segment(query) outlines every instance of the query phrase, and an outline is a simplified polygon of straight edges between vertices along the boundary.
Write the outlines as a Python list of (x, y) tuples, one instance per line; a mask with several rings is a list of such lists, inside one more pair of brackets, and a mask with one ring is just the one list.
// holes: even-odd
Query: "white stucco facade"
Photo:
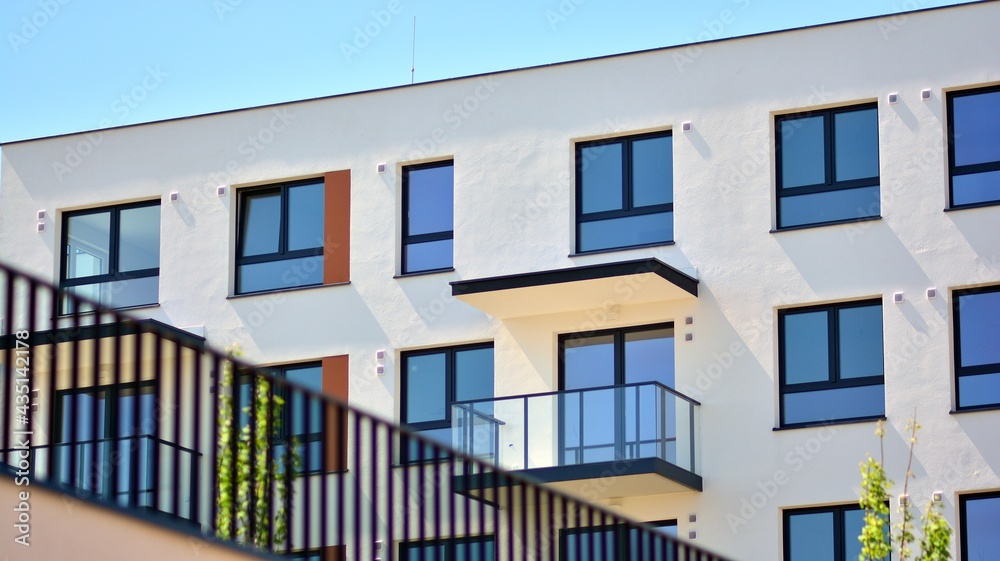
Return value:
[[(399, 421), (400, 353), (415, 349), (493, 341), (496, 397), (557, 390), (558, 334), (673, 321), (676, 332), (676, 389), (701, 402), (699, 448), (704, 491), (617, 497), (608, 502), (638, 520), (677, 519), (681, 536), (737, 560), (782, 558), (782, 509), (850, 503), (859, 495), (859, 461), (878, 448), (874, 421), (779, 431), (778, 309), (877, 298), (882, 299), (887, 467), (897, 481), (905, 472), (907, 419), (915, 412), (921, 425), (909, 496), (921, 506), (940, 490), (947, 519), (956, 526), (959, 494), (1000, 489), (1000, 410), (956, 413), (952, 289), (1000, 284), (1000, 206), (949, 211), (946, 95), (950, 91), (1000, 84), (999, 3), (982, 3), (737, 39), (8, 144), (3, 146), (0, 179), (0, 260), (58, 283), (62, 212), (161, 198), (159, 305), (131, 311), (179, 327), (202, 326), (209, 344), (221, 348), (238, 342), (250, 361), (274, 365), (349, 354), (350, 403)], [(237, 189), (351, 169), (350, 283), (234, 297)], [(775, 115), (877, 102), (881, 219), (776, 232)], [(575, 142), (661, 130), (673, 130), (674, 244), (574, 256)], [(650, 256), (699, 279), (698, 297), (636, 303), (626, 290), (595, 307), (498, 319), (452, 296), (449, 282), (624, 261)], [(402, 168), (413, 163), (454, 159), (454, 271), (400, 277)], [(376, 350), (386, 349), (385, 373), (376, 374)], [(44, 230), (39, 233), (37, 211), (45, 209)]]

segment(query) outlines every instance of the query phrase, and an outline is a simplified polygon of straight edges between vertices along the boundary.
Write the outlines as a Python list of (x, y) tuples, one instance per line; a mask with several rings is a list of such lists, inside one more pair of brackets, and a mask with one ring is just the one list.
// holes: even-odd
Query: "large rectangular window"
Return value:
[(960, 497), (960, 527), (961, 559), (968, 561), (995, 559), (1000, 551), (1000, 491), (982, 494), (964, 495)]
[[(422, 435), (448, 446), (452, 445), (451, 411), (453, 402), (459, 401), (492, 398), (494, 391), (494, 352), (492, 343), (406, 352), (402, 356), (402, 388), (401, 414), (402, 422), (411, 428), (420, 431)], [(420, 460), (419, 447), (411, 444), (403, 448), (404, 461)], [(429, 458), (431, 453), (424, 450), (423, 459)]]
[(661, 244), (673, 241), (673, 180), (672, 137), (670, 132), (657, 133), (577, 143), (576, 148), (576, 234), (577, 252), (583, 252)]
[(958, 410), (988, 407), (1000, 407), (1000, 286), (984, 288), (955, 290), (953, 299), (955, 326), (956, 392), (956, 402)]
[(239, 191), (239, 214), (237, 250), (236, 292), (240, 294), (287, 288), (322, 284), (324, 277), (324, 226), (325, 190), (322, 178), (243, 190)]
[[(648, 533), (623, 525), (607, 525), (585, 528), (560, 530), (560, 561), (642, 561), (648, 559), (670, 559), (672, 554), (667, 545), (667, 541), (659, 537), (654, 533)], [(656, 528), (656, 532), (677, 538), (677, 524), (675, 519), (646, 523)]]
[(776, 118), (777, 182), (777, 229), (844, 222), (880, 216), (878, 122), (877, 105), (865, 105), (780, 116)]
[(779, 365), (781, 426), (791, 426), (817, 424), (835, 421), (873, 419), (883, 417), (885, 408), (884, 399), (882, 310), (881, 301), (866, 301), (784, 310), (779, 311)]
[[(283, 398), (284, 406), (274, 457), (281, 457), (290, 441), (295, 443), (295, 455), (300, 461), (302, 473), (324, 473), (324, 461), (326, 454), (324, 447), (324, 405), (321, 399), (307, 396), (303, 391), (280, 391), (276, 392)], [(320, 363), (312, 363), (272, 368), (274, 374), (318, 393), (323, 392), (323, 371)]]
[(493, 535), (483, 537), (475, 537), (444, 539), (401, 543), (399, 558), (403, 561), (492, 561), (496, 560), (495, 541)]
[(404, 167), (403, 172), (403, 223), (402, 274), (452, 269), (453, 265), (453, 198), (454, 166), (452, 160)]
[(952, 208), (957, 208), (1000, 203), (1000, 86), (985, 88), (948, 94), (950, 203)]
[[(117, 308), (156, 304), (158, 300), (158, 292), (160, 229), (160, 201), (145, 202), (64, 213), (63, 221), (62, 263), (60, 285), (70, 293), (96, 301), (108, 307)], [(72, 313), (76, 311), (69, 300), (64, 300), (61, 313)]]
[(863, 524), (865, 511), (854, 505), (787, 510), (783, 511), (784, 539), (784, 561), (854, 561), (859, 558), (861, 545), (858, 540)]

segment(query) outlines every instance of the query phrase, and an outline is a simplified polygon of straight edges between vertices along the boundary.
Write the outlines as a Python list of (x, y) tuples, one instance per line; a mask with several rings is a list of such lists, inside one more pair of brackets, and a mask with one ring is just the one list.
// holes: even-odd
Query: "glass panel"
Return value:
[(877, 108), (838, 113), (834, 115), (835, 181), (845, 181), (879, 176), (878, 161), (878, 125)]
[(881, 305), (839, 309), (839, 378), (853, 378), (883, 375), (883, 349), (882, 310)]
[(830, 368), (828, 322), (829, 312), (822, 310), (813, 312), (784, 314), (783, 319), (784, 339), (782, 347), (784, 358), (784, 370), (785, 384), (795, 384), (830, 380)]
[(242, 252), (242, 257), (275, 253), (279, 252), (279, 234), (281, 226), (281, 198), (278, 192), (257, 194), (247, 194), (244, 199), (245, 211), (244, 215), (245, 221), (242, 225), (241, 238), (243, 243)]
[(780, 216), (779, 227), (789, 227), (843, 220), (850, 220), (880, 216), (879, 186), (871, 186), (801, 195), (785, 196), (779, 199)]
[(323, 182), (314, 184), (295, 186), (288, 189), (288, 251), (324, 247), (324, 199), (325, 187)]
[(453, 195), (454, 169), (453, 165), (407, 170), (408, 186), (408, 209), (406, 209), (408, 220), (408, 228), (407, 235), (414, 235), (449, 231), (453, 230)]
[(860, 509), (851, 509), (843, 511), (844, 543), (844, 559), (852, 561), (856, 559), (860, 559), (861, 549), (861, 544), (858, 539), (864, 525), (864, 519), (865, 511)]
[[(322, 431), (322, 401), (315, 398), (309, 399), (309, 424), (306, 428), (306, 395), (303, 391), (291, 390), (291, 398), (288, 403), (292, 431), (292, 435), (303, 435), (311, 433), (317, 433)], [(286, 379), (292, 382), (318, 392), (322, 392), (322, 369), (319, 365), (306, 367), (289, 368), (284, 371)]]
[(292, 259), (288, 259), (238, 266), (238, 277), (239, 293), (246, 293), (323, 284), (323, 255), (318, 255)]
[[(126, 280), (75, 286), (67, 288), (67, 292), (79, 297), (91, 299), (111, 308), (122, 308), (156, 304), (158, 300), (158, 276), (153, 276)], [(74, 313), (73, 302), (67, 299), (64, 303), (63, 313)], [(92, 307), (88, 305), (83, 305), (79, 308), (81, 312), (89, 311)]]
[(588, 251), (667, 242), (672, 241), (673, 237), (673, 212), (666, 212), (587, 222), (580, 223), (579, 251)]
[[(436, 449), (428, 445), (423, 447), (423, 455), (420, 454), (421, 443), (413, 439), (408, 439), (404, 438), (405, 444), (404, 457), (404, 461), (414, 461), (431, 460), (439, 457), (444, 456), (444, 452), (440, 452)], [(422, 437), (426, 438), (449, 447), (453, 445), (452, 432), (452, 428), (447, 428), (422, 430), (418, 432)]]
[(475, 540), (473, 541), (462, 541), (454, 545), (454, 561), (493, 561), (495, 558), (494, 544), (493, 540)]
[(407, 544), (405, 547), (404, 561), (446, 561), (445, 552), (445, 546), (442, 542), (437, 544)]
[(820, 512), (805, 514), (795, 514), (788, 517), (787, 539), (789, 543), (790, 557), (789, 561), (834, 561), (834, 516), (832, 512)]
[(672, 136), (661, 137), (639, 140), (632, 142), (632, 201), (633, 207), (638, 207), (671, 203), (673, 182), (672, 169)]
[(783, 424), (791, 424), (827, 421), (880, 416), (884, 415), (884, 384), (784, 394), (783, 399), (784, 405)]
[(1000, 363), (1000, 292), (986, 292), (977, 294), (964, 294), (959, 297), (959, 330), (961, 365), (963, 367)]
[(666, 550), (666, 541), (659, 538), (656, 533), (660, 533), (676, 537), (678, 536), (676, 522), (664, 525), (657, 525), (655, 533), (651, 533), (642, 532), (637, 529), (629, 529), (629, 554), (628, 561), (643, 561), (649, 559), (661, 559), (665, 560), (670, 559), (671, 553)]
[(628, 332), (624, 334), (625, 383), (635, 383), (651, 381), (659, 382), (667, 387), (674, 388), (674, 340), (672, 327), (652, 330), (636, 332)]
[(964, 165), (1000, 161), (1000, 90), (972, 95), (953, 97), (953, 114), (955, 165)]
[(624, 205), (622, 183), (622, 145), (621, 142), (585, 147), (580, 150), (581, 183), (581, 207), (584, 214), (596, 212), (622, 209)]
[(618, 533), (614, 530), (584, 530), (582, 531), (568, 532), (565, 536), (565, 552), (564, 559), (578, 561), (615, 561), (619, 558), (616, 554)]
[(990, 171), (986, 172), (952, 176), (953, 198), (952, 204), (956, 206), (989, 202), (994, 202), (1000, 200), (1000, 171)]
[(492, 398), (494, 394), (494, 348), (482, 348), (478, 349), (460, 350), (455, 352), (455, 401)]
[(964, 559), (973, 560), (980, 560), (995, 559), (998, 551), (1000, 551), (1000, 507), (1000, 497), (989, 497), (985, 498), (968, 498), (965, 503), (965, 513), (966, 517), (961, 523), (966, 539), (967, 549)]
[(592, 337), (574, 336), (564, 340), (564, 369), (563, 390), (569, 390), (585, 388), (609, 386), (616, 383), (614, 372), (614, 335), (601, 335)]
[(972, 407), (992, 405), (1000, 405), (1000, 373), (963, 376), (958, 376), (959, 392), (959, 407)]
[[(446, 354), (442, 352), (434, 354), (407, 356), (405, 361), (406, 389), (406, 414), (405, 423), (414, 423), (443, 420), (447, 419), (446, 368)], [(450, 428), (446, 433), (447, 438), (444, 442), (451, 443), (451, 438)]]
[(160, 221), (160, 205), (153, 205), (144, 207), (125, 209), (120, 212), (119, 225), (118, 271), (122, 272), (135, 271), (159, 267)]
[(110, 254), (110, 247), (111, 211), (70, 216), (67, 222), (67, 237), (68, 241), (66, 278), (70, 279), (87, 277), (102, 274), (109, 274)]
[[(582, 418), (582, 424), (580, 432), (580, 440), (582, 459), (582, 463), (589, 463), (612, 460), (616, 459), (616, 396), (620, 395), (619, 391), (614, 389), (596, 390), (582, 392), (580, 402)], [(568, 422), (567, 426), (572, 426), (572, 422)]]
[(451, 268), (453, 264), (453, 239), (446, 239), (437, 241), (409, 244), (404, 249), (405, 255), (403, 267), (405, 273)]
[(825, 168), (825, 151), (824, 120), (823, 116), (808, 117), (782, 120), (780, 127), (780, 153), (782, 177), (781, 188), (788, 188), (826, 183)]

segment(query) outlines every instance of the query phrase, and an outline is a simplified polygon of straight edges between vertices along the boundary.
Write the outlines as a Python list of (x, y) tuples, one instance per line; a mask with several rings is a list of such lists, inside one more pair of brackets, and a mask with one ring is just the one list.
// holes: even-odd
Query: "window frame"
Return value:
[[(259, 294), (286, 289), (319, 286), (324, 284), (322, 280), (316, 283), (283, 286), (252, 291), (243, 291), (240, 285), (240, 270), (242, 266), (264, 263), (269, 263), (316, 256), (324, 256), (324, 245), (322, 241), (317, 247), (292, 250), (288, 250), (289, 204), (289, 189), (306, 185), (321, 185), (324, 189), (324, 200), (327, 195), (323, 176), (237, 189), (237, 207), (234, 291), (234, 295)], [(247, 223), (248, 204), (246, 203), (247, 197), (270, 193), (278, 193), (280, 198), (278, 245), (278, 252), (242, 257), (246, 238), (245, 227)]]
[[(414, 431), (430, 430), (448, 428), (452, 427), (451, 408), (456, 401), (455, 396), (455, 356), (457, 352), (484, 349), (495, 349), (494, 342), (486, 342), (443, 347), (435, 347), (401, 352), (401, 379), (400, 420), (403, 425)], [(426, 421), (411, 423), (406, 421), (408, 411), (407, 406), (409, 388), (408, 361), (409, 357), (434, 355), (445, 353), (445, 392), (446, 404), (444, 420)], [(495, 353), (494, 355), (494, 377), (495, 375)]]
[(410, 270), (407, 265), (408, 249), (410, 245), (437, 241), (454, 240), (454, 178), (452, 184), (451, 194), (453, 214), (451, 230), (412, 235), (408, 234), (410, 218), (409, 219), (410, 198), (409, 175), (411, 171), (417, 171), (451, 166), (454, 177), (454, 159), (448, 159), (404, 166), (402, 170), (402, 185), (401, 202), (402, 206), (401, 241), (401, 252), (400, 269), (401, 275), (412, 275), (454, 270), (454, 247), (452, 253), (451, 264), (446, 267), (427, 269)]
[[(558, 361), (557, 386), (559, 391), (565, 391), (566, 374), (565, 351), (567, 341), (579, 338), (588, 338), (613, 335), (614, 366), (614, 386), (623, 386), (631, 383), (626, 381), (625, 358), (625, 338), (627, 334), (668, 329), (673, 331), (673, 338), (676, 346), (676, 332), (675, 325), (673, 321), (650, 324), (645, 324), (633, 326), (592, 331), (564, 333), (558, 335)], [(674, 376), (676, 376), (676, 364), (671, 365)]]
[(971, 560), (968, 551), (968, 523), (967, 504), (969, 500), (986, 499), (1000, 499), (1000, 490), (992, 491), (968, 493), (963, 493), (959, 495), (958, 514), (958, 537), (960, 554), (959, 559), (966, 560)]
[(987, 374), (1000, 374), (1000, 363), (995, 363), (965, 367), (961, 366), (962, 356), (961, 331), (961, 321), (960, 310), (962, 305), (960, 300), (964, 296), (1000, 292), (1000, 284), (982, 287), (958, 289), (952, 291), (953, 330), (954, 344), (954, 370), (955, 392), (955, 412), (966, 412), (996, 409), (1000, 408), (1000, 401), (990, 404), (967, 406), (961, 406), (961, 393), (959, 379), (964, 376), (971, 376)]
[[(401, 541), (398, 545), (398, 557), (401, 561), (406, 559), (410, 549), (425, 547), (431, 547), (444, 544), (445, 548), (444, 559), (436, 561), (454, 561), (455, 557), (455, 546), (462, 544), (493, 544), (493, 560), (497, 559), (497, 549), (498, 545), (494, 534), (481, 535), (421, 540)], [(434, 559), (430, 555), (425, 556)]]
[[(574, 146), (575, 192), (574, 255), (580, 255), (673, 244), (676, 237), (673, 227), (674, 214), (673, 161), (671, 159), (671, 184), (670, 203), (637, 207), (633, 207), (632, 144), (637, 141), (655, 138), (671, 138), (671, 157), (673, 150), (673, 131), (668, 129), (659, 131), (576, 142)], [(583, 150), (590, 147), (622, 144), (622, 209), (583, 213)], [(661, 241), (588, 250), (581, 249), (582, 223), (663, 213), (670, 212), (672, 239)]]
[[(131, 280), (144, 278), (159, 277), (160, 267), (123, 272), (118, 271), (118, 256), (120, 248), (120, 216), (122, 211), (138, 208), (157, 206), (161, 208), (161, 223), (162, 221), (162, 206), (160, 198), (149, 200), (61, 212), (61, 245), (59, 287), (64, 290), (78, 286)], [(67, 278), (69, 266), (69, 222), (72, 217), (110, 212), (109, 231), (108, 266), (109, 273), (93, 275), (87, 277)], [(155, 302), (124, 307), (133, 308), (158, 305), (159, 300), (159, 286)], [(59, 315), (68, 315), (72, 312), (65, 311), (65, 301), (59, 305)], [(159, 261), (159, 245), (157, 251), (157, 261)], [(159, 221), (156, 228), (161, 228)]]
[[(567, 557), (568, 543), (571, 536), (579, 536), (592, 533), (614, 532), (615, 548), (615, 560), (632, 561), (631, 554), (631, 533), (634, 528), (627, 524), (621, 523), (611, 523), (586, 527), (566, 528), (560, 528), (558, 535), (559, 550), (558, 557), (559, 561), (569, 561)], [(679, 541), (679, 527), (677, 518), (643, 522), (644, 524), (653, 528), (653, 532), (657, 532)], [(663, 531), (664, 528), (675, 528), (674, 535)], [(594, 551), (590, 557), (595, 558)]]
[(789, 518), (794, 515), (824, 513), (834, 513), (834, 561), (852, 561), (845, 558), (844, 546), (846, 535), (846, 529), (844, 525), (844, 514), (849, 511), (865, 511), (856, 502), (837, 505), (799, 508), (782, 508), (782, 560), (791, 561), (791, 535), (789, 525)]
[[(878, 215), (865, 216), (786, 226), (782, 226), (781, 199), (788, 197), (825, 193), (870, 187), (879, 187), (879, 195), (881, 200), (881, 167), (877, 176), (843, 181), (836, 181), (834, 176), (836, 163), (834, 118), (837, 114), (876, 109), (876, 130), (878, 134), (878, 120), (879, 110), (877, 101), (822, 109), (809, 110), (775, 115), (774, 120), (775, 146), (775, 231), (792, 230), (880, 219), (882, 210), (880, 201)], [(824, 183), (786, 188), (783, 187), (782, 155), (783, 145), (782, 125), (784, 121), (807, 118), (823, 116), (824, 160)], [(876, 142), (877, 151), (876, 156), (880, 166), (881, 160), (879, 152), (880, 144), (877, 137)]]
[[(867, 421), (885, 418), (884, 388), (885, 380), (885, 349), (884, 308), (881, 298), (869, 299), (778, 309), (778, 369), (779, 393), (778, 397), (779, 415), (779, 428), (785, 429)], [(788, 315), (817, 312), (815, 311), (827, 311), (828, 362), (828, 377), (826, 381), (809, 382), (794, 384), (794, 391), (788, 391), (787, 375), (785, 359), (785, 333), (784, 318)], [(856, 377), (845, 379), (841, 378), (839, 359), (840, 344), (839, 331), (839, 310), (873, 306), (878, 305), (882, 322), (882, 357), (883, 373), (879, 376)], [(883, 385), (883, 413), (876, 415), (811, 421), (796, 423), (785, 423), (785, 414), (784, 395), (792, 393), (801, 393), (866, 386)]]
[(956, 210), (1000, 205), (1000, 197), (993, 200), (958, 205), (954, 204), (954, 179), (956, 175), (963, 175), (994, 171), (1000, 171), (1000, 160), (984, 163), (956, 166), (955, 137), (954, 99), (958, 97), (965, 97), (996, 92), (1000, 92), (1000, 83), (996, 85), (952, 91), (946, 94), (947, 139), (948, 149), (948, 210)]
[[(321, 402), (313, 404), (309, 409), (311, 414), (313, 407), (320, 407), (320, 430), (316, 432), (308, 432), (301, 434), (291, 434), (290, 429), (295, 414), (291, 411), (291, 401), (288, 395), (288, 390), (282, 386), (276, 384), (274, 394), (284, 400), (282, 423), (271, 447), (288, 446), (290, 438), (298, 437), (300, 446), (308, 447), (314, 442), (319, 442), (319, 467), (315, 469), (307, 469), (304, 455), (301, 459), (303, 466), (295, 475), (299, 477), (310, 475), (317, 475), (331, 472), (326, 460), (328, 443), (326, 433), (326, 422), (323, 403), (317, 398), (311, 398)], [(323, 370), (321, 361), (304, 362), (269, 366), (264, 369), (275, 377), (287, 380), (287, 371), (309, 368), (319, 368), (321, 386), (325, 374)], [(310, 419), (304, 418), (304, 424), (308, 426)], [(339, 437), (346, 440), (346, 434)], [(336, 413), (327, 413), (328, 416)], [(308, 394), (302, 393), (306, 398)], [(301, 415), (305, 415), (304, 409)]]

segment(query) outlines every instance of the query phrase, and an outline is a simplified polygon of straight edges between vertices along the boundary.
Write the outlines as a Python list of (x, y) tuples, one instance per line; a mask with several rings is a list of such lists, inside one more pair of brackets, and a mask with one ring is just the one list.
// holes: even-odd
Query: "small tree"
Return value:
[[(887, 477), (884, 467), (884, 442), (885, 428), (880, 420), (875, 431), (880, 440), (880, 457), (877, 462), (869, 453), (866, 461), (861, 463), (862, 476), (860, 506), (865, 510), (864, 525), (858, 538), (862, 545), (859, 561), (887, 560), (893, 549), (893, 541), (897, 546), (898, 561), (908, 561), (913, 552), (911, 548), (916, 541), (914, 517), (909, 500), (902, 501), (899, 507), (900, 520), (891, 534), (889, 519), (889, 492), (895, 483)], [(942, 503), (931, 501), (921, 518), (921, 538), (915, 561), (947, 561), (951, 560), (950, 545), (952, 529), (942, 514)], [(909, 434), (909, 456), (904, 481), (903, 496), (908, 498), (908, 482), (913, 475), (911, 471), (914, 447), (917, 441), (916, 434), (920, 427), (913, 417), (908, 423), (906, 429)]]
[[(218, 507), (216, 519), (216, 533), (218, 537), (262, 549), (280, 546), (287, 538), (286, 512), (292, 497), (287, 482), (293, 480), (300, 465), (295, 438), (289, 437), (284, 453), (274, 456), (272, 444), (280, 438), (285, 400), (274, 393), (268, 379), (258, 374), (250, 374), (256, 383), (250, 384), (251, 394), (246, 405), (238, 409), (240, 387), (232, 360), (223, 362), (218, 399), (218, 459), (217, 463)], [(241, 353), (237, 346), (227, 350), (230, 360), (239, 357)]]

